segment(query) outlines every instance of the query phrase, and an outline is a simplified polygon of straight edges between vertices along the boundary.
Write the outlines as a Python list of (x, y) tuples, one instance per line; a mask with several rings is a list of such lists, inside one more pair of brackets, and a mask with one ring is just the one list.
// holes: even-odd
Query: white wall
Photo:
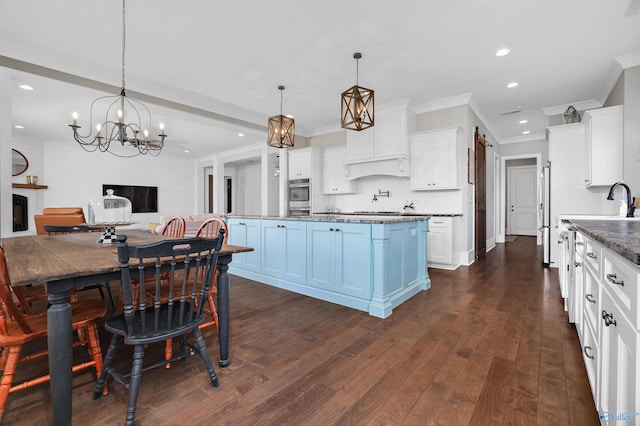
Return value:
[(141, 213), (133, 214), (133, 219), (139, 223), (133, 226), (139, 228), (151, 222), (157, 222), (160, 216), (177, 215), (187, 215), (196, 213), (196, 161), (172, 157), (163, 152), (158, 157), (144, 156), (129, 158), (118, 158), (107, 153), (95, 152), (85, 152), (76, 142), (48, 140), (44, 142), (44, 155), (45, 161), (42, 175), (38, 182), (48, 186), (48, 190), (44, 190), (44, 207), (76, 206), (83, 207), (87, 216), (88, 201), (102, 195), (102, 185), (106, 183), (111, 184), (153, 186), (158, 186), (158, 213)]
[(252, 162), (254, 163), (235, 164), (235, 178), (233, 182), (233, 192), (236, 200), (234, 213), (246, 215), (261, 215), (261, 162)]

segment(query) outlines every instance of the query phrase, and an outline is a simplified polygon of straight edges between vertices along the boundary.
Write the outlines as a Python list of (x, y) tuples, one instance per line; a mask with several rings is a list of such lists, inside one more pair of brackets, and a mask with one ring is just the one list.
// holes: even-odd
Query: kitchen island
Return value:
[(308, 217), (230, 216), (225, 217), (229, 227), (229, 244), (252, 246), (256, 251), (235, 256), (229, 268), (230, 273), (256, 281), (367, 312), (372, 316), (383, 318), (390, 316), (393, 309), (419, 292), (430, 288), (431, 283), (427, 271), (427, 248), (428, 216), (313, 215)]

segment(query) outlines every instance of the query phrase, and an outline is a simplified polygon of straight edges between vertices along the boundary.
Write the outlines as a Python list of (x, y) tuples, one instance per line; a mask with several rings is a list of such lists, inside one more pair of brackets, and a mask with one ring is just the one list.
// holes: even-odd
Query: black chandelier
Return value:
[[(73, 124), (69, 125), (73, 130), (74, 139), (84, 149), (91, 152), (97, 150), (121, 157), (130, 157), (147, 154), (157, 156), (162, 150), (166, 136), (163, 123), (159, 124), (160, 134), (158, 135), (159, 139), (150, 139), (149, 130), (151, 123), (151, 112), (144, 104), (132, 98), (126, 96), (125, 85), (125, 58), (126, 36), (125, 13), (125, 0), (122, 0), (122, 83), (120, 95), (99, 97), (91, 103), (89, 123), (93, 123), (94, 115), (98, 117), (104, 114), (104, 121), (95, 125), (95, 134), (91, 127), (88, 135), (82, 136), (77, 131), (82, 127), (77, 124), (78, 114), (73, 112)], [(126, 122), (125, 117), (131, 121)]]

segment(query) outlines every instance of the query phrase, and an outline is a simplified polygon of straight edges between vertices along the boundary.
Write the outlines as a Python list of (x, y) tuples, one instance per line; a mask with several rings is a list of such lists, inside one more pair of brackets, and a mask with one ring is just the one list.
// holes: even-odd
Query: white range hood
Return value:
[(345, 178), (348, 180), (358, 179), (363, 177), (379, 175), (387, 175), (399, 177), (409, 177), (409, 157), (406, 155), (393, 155), (395, 156), (380, 157), (358, 160), (347, 161), (343, 163), (345, 170)]

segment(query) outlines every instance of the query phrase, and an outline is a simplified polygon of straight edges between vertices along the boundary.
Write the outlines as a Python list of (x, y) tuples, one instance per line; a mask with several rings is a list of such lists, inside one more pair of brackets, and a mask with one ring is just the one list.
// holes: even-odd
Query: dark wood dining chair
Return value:
[[(45, 224), (43, 227), (45, 232), (49, 235), (55, 235), (85, 232), (104, 232), (104, 227), (84, 225), (55, 225)], [(116, 305), (112, 290), (109, 282), (105, 282), (76, 289), (79, 291), (94, 289), (98, 289), (99, 293), (104, 301), (104, 293), (103, 289), (104, 287), (107, 291), (112, 309), (116, 310)]]
[[(113, 335), (105, 360), (104, 368), (96, 384), (94, 399), (100, 398), (108, 375), (129, 390), (129, 397), (125, 425), (134, 425), (137, 401), (142, 372), (165, 365), (165, 358), (143, 367), (145, 347), (150, 344), (164, 341), (169, 338), (180, 338), (180, 354), (169, 362), (188, 359), (189, 354), (187, 348), (200, 356), (205, 365), (209, 379), (214, 387), (218, 387), (218, 379), (207, 351), (206, 345), (199, 327), (205, 320), (203, 306), (213, 279), (213, 275), (223, 240), (222, 235), (210, 240), (198, 238), (167, 240), (143, 246), (129, 246), (124, 235), (118, 237), (118, 255), (121, 271), (123, 307), (123, 313), (107, 320), (104, 327)], [(130, 374), (121, 374), (112, 367), (120, 342), (134, 346), (133, 360)], [(154, 304), (147, 305), (147, 291), (134, 292), (132, 285), (132, 272), (140, 283), (154, 277)], [(167, 287), (161, 284), (163, 261), (168, 269), (169, 282)], [(169, 294), (165, 301), (161, 300), (161, 292), (168, 290)], [(183, 272), (181, 282), (175, 279), (179, 270)], [(188, 334), (192, 336), (194, 343), (187, 341)], [(134, 308), (134, 301), (137, 297), (137, 308)]]
[[(223, 244), (227, 244), (228, 234), (228, 228), (226, 223), (223, 219), (214, 217), (208, 219), (201, 224), (196, 232), (196, 238), (203, 238), (212, 239), (218, 237), (221, 229), (224, 230), (224, 237)], [(201, 329), (213, 325), (218, 329), (218, 317), (214, 300), (217, 295), (217, 287), (216, 283), (218, 271), (216, 264), (215, 266), (212, 284), (209, 289), (207, 300), (207, 304), (203, 308), (203, 312), (210, 317), (198, 327)], [(167, 339), (165, 350), (165, 358), (168, 362), (173, 356), (173, 348), (172, 339)], [(149, 294), (146, 301), (153, 302), (153, 294)], [(167, 295), (163, 294), (161, 299), (166, 300)], [(166, 363), (166, 367), (170, 368), (170, 363)], [(180, 272), (176, 278), (181, 278)]]
[[(0, 246), (0, 349), (2, 353), (0, 357), (0, 369), (2, 373), (0, 381), (0, 424), (2, 419), (9, 394), (16, 391), (26, 389), (42, 383), (48, 382), (51, 378), (48, 374), (29, 379), (17, 384), (13, 383), (17, 368), (26, 362), (49, 355), (46, 350), (27, 354), (22, 352), (26, 345), (36, 340), (47, 337), (47, 311), (31, 314), (25, 313), (15, 302), (17, 295), (13, 292), (19, 286), (13, 287), (11, 283), (3, 250)], [(87, 344), (90, 360), (74, 365), (72, 371), (75, 372), (89, 368), (95, 368), (97, 377), (101, 373), (103, 362), (96, 322), (105, 312), (104, 304), (96, 300), (71, 301), (72, 323), (73, 330), (85, 336), (74, 344)], [(107, 387), (100, 391), (106, 395)], [(28, 372), (28, 367), (21, 369)]]

